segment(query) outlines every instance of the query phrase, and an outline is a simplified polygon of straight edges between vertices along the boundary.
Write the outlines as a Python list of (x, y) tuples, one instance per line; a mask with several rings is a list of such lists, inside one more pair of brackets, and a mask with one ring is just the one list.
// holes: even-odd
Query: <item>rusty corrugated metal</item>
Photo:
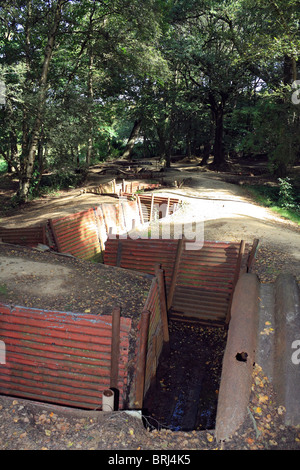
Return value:
[[(209, 323), (222, 324), (226, 321), (226, 317), (234, 286), (235, 276), (238, 262), (240, 243), (211, 242), (205, 241), (201, 250), (183, 250), (180, 257), (178, 274), (175, 280), (175, 288), (170, 313), (172, 318), (196, 320)], [(154, 273), (156, 264), (160, 264), (165, 273), (167, 292), (170, 288), (177, 250), (178, 240), (158, 240), (144, 239), (128, 240), (107, 240), (104, 259), (105, 263), (152, 274)], [(249, 253), (249, 245), (246, 245), (242, 263), (242, 269), (246, 270), (245, 266)]]
[[(126, 239), (117, 239), (108, 239), (105, 245), (104, 259), (104, 263), (113, 266), (118, 266), (127, 269), (131, 269), (153, 275), (155, 274), (155, 264), (161, 264), (165, 272), (165, 277), (168, 285), (171, 279), (173, 268), (174, 260), (177, 248), (177, 240), (161, 240), (141, 239), (133, 240), (128, 238)], [(121, 251), (120, 263), (118, 261), (118, 250)]]
[(3, 242), (7, 243), (23, 245), (32, 247), (36, 246), (40, 243), (42, 244), (46, 244), (46, 228), (43, 226), (38, 226), (34, 227), (9, 228), (0, 227), (0, 238)]
[(68, 253), (85, 260), (94, 259), (100, 261), (102, 258), (102, 252), (108, 235), (113, 236), (124, 233), (132, 229), (133, 224), (139, 225), (141, 222), (137, 200), (132, 201), (121, 198), (116, 204), (103, 203), (96, 208), (91, 209), (67, 216), (49, 220), (49, 226), (51, 229), (53, 239), (59, 252)]
[[(6, 364), (0, 364), (0, 393), (7, 395), (70, 406), (90, 409), (101, 408), (102, 404), (102, 392), (110, 386), (111, 348), (112, 319), (111, 315), (99, 316), (61, 312), (53, 312), (22, 307), (16, 307), (0, 304), (0, 339), (5, 343), (6, 351)], [(122, 408), (127, 380), (127, 370), (130, 326), (131, 320), (122, 316), (120, 326), (120, 347), (119, 378), (118, 385), (120, 393), (120, 407)]]
[[(138, 348), (136, 352), (136, 376), (135, 389), (138, 406), (142, 406), (142, 400), (150, 386), (152, 380), (155, 375), (159, 359), (163, 346), (163, 333), (162, 314), (160, 304), (159, 291), (157, 278), (154, 277), (144, 307), (142, 316), (139, 322), (138, 331), (140, 332), (138, 336)], [(147, 313), (149, 314), (147, 326), (147, 334), (141, 334), (142, 326), (145, 319), (143, 316)], [(145, 355), (143, 367), (139, 366), (141, 357)]]
[(101, 249), (97, 232), (97, 226), (94, 209), (89, 209), (89, 210), (50, 220), (50, 224), (58, 250), (63, 253), (68, 253), (79, 258), (87, 260), (99, 257), (101, 256)]

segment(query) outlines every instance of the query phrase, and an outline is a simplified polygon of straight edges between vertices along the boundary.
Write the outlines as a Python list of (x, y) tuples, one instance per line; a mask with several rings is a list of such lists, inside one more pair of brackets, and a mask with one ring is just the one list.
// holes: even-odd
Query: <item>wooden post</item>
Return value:
[(154, 197), (154, 194), (152, 194), (151, 199), (150, 214), (149, 222), (150, 221), (151, 223), (153, 215)]
[(255, 258), (259, 242), (259, 239), (254, 239), (252, 248), (247, 261), (247, 272), (251, 272), (253, 263)]
[(143, 406), (145, 379), (146, 367), (147, 353), (148, 337), (150, 317), (150, 311), (145, 309), (142, 313), (141, 317), (140, 338), (139, 349), (137, 357), (136, 383), (136, 397), (135, 404), (140, 410)]
[(141, 205), (140, 197), (141, 196), (137, 195), (137, 201), (139, 212), (140, 218), (140, 222), (143, 226), (144, 223), (144, 219)]
[(111, 353), (111, 361), (110, 382), (110, 388), (118, 389), (119, 366), (120, 346), (120, 307), (113, 308), (112, 317), (112, 330)]
[(183, 249), (183, 245), (184, 241), (183, 239), (179, 239), (178, 242), (176, 256), (175, 260), (174, 265), (169, 292), (167, 302), (167, 309), (169, 310), (172, 304), (177, 278), (179, 268), (180, 260)]
[(54, 241), (56, 245), (58, 252), (62, 252), (63, 251), (60, 245), (58, 237), (56, 235), (54, 224), (52, 219), (49, 219), (49, 226), (50, 226)]
[(168, 325), (167, 304), (165, 291), (164, 278), (164, 274), (163, 269), (160, 268), (159, 265), (156, 265), (155, 269), (158, 285), (159, 290), (160, 306), (162, 323), (163, 331), (163, 338), (165, 345), (168, 349), (169, 347), (169, 332)]
[(245, 242), (243, 239), (240, 244), (240, 246), (236, 265), (233, 283), (232, 290), (230, 297), (229, 303), (226, 316), (225, 324), (228, 325), (230, 320), (231, 314), (231, 307), (234, 293), (235, 287), (238, 281), (240, 275), (240, 271), (245, 248)]
[(169, 196), (167, 201), (166, 216), (165, 214), (166, 218), (169, 214), (170, 210), (170, 198)]

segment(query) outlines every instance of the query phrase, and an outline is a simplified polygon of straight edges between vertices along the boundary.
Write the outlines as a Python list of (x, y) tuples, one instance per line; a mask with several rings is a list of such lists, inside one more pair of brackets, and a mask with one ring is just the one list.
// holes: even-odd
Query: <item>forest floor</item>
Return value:
[[(17, 449), (82, 450), (92, 449), (113, 451), (122, 450), (132, 450), (179, 451), (186, 454), (192, 450), (211, 450), (215, 449), (238, 450), (274, 449), (279, 450), (300, 449), (300, 428), (283, 426), (284, 408), (277, 403), (272, 385), (258, 363), (253, 370), (253, 382), (251, 396), (245, 421), (228, 442), (219, 443), (214, 440), (214, 430), (174, 431), (168, 428), (149, 430), (144, 421), (124, 412), (104, 413), (75, 410), (27, 401), (19, 398), (0, 396), (0, 449), (13, 450)], [(177, 194), (184, 200), (183, 208), (172, 217), (175, 222), (198, 221), (204, 222), (204, 236), (206, 240), (231, 241), (261, 239), (254, 270), (262, 282), (273, 282), (280, 272), (290, 272), (300, 281), (300, 235), (299, 226), (281, 218), (271, 211), (256, 204), (243, 189), (242, 182), (265, 179), (260, 168), (234, 167), (232, 172), (221, 173), (205, 170), (191, 163), (181, 162), (164, 176), (164, 186), (159, 192), (170, 195)], [(33, 225), (39, 225), (48, 219), (94, 207), (104, 201), (115, 201), (112, 197), (86, 193), (81, 194), (77, 188), (33, 201), (26, 206), (15, 208), (9, 207), (9, 200), (13, 193), (16, 183), (7, 178), (2, 178), (0, 185), (0, 223), (3, 227)], [(49, 278), (48, 253), (34, 253), (20, 247), (15, 249), (24, 261), (24, 270), (33, 257), (40, 256)], [(66, 287), (63, 282), (55, 287), (56, 297), (44, 297), (44, 303), (38, 306), (55, 309), (66, 292), (59, 292)], [(78, 300), (78, 310), (94, 308), (88, 290), (82, 289), (77, 300), (72, 297), (72, 312)], [(36, 306), (37, 296), (30, 292), (30, 283), (27, 278), (26, 293), (18, 290), (18, 301), (26, 301), (28, 306)], [(103, 174), (98, 175), (98, 168), (94, 168), (84, 186), (100, 184), (103, 180)], [(60, 258), (54, 262), (60, 266), (62, 276), (67, 276), (63, 269), (69, 269), (70, 260), (63, 256), (51, 255)], [(1, 292), (0, 301), (6, 301), (18, 288), (17, 282), (10, 290)], [(91, 279), (90, 263), (81, 263)], [(1, 254), (15, 248), (2, 245)], [(186, 181), (181, 188), (176, 187), (175, 181)], [(38, 299), (42, 301), (44, 292), (40, 288)], [(4, 284), (3, 263), (0, 284)], [(22, 285), (22, 272), (18, 284)], [(105, 176), (106, 180), (110, 178), (109, 171)]]

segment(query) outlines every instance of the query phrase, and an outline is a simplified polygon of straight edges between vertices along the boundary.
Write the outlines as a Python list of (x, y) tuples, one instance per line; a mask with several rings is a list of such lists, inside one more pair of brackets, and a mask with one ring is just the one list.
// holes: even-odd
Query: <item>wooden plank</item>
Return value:
[(183, 251), (184, 242), (183, 239), (179, 239), (177, 245), (177, 250), (174, 265), (172, 276), (171, 283), (168, 295), (167, 303), (167, 307), (168, 309), (171, 307), (173, 300), (177, 278), (178, 273), (179, 269), (181, 256)]

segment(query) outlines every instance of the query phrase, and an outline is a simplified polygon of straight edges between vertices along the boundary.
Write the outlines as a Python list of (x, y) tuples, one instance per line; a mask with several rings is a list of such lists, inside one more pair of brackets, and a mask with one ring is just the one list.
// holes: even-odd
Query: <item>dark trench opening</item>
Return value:
[(223, 357), (226, 345), (227, 335), (226, 329), (219, 327), (209, 327), (174, 321), (169, 324), (170, 342), (170, 352), (163, 351), (160, 358), (156, 376), (145, 396), (143, 413), (144, 425), (151, 430), (156, 429), (169, 429), (173, 431), (185, 431), (214, 429), (217, 410), (218, 396), (221, 377)]

